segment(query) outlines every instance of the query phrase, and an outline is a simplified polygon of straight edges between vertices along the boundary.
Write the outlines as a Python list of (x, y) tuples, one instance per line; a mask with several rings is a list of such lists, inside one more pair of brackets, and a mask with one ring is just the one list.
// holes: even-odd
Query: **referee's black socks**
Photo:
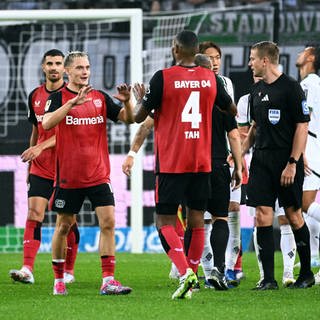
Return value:
[(273, 231), (273, 226), (268, 226), (264, 227), (257, 227), (257, 241), (259, 252), (260, 258), (262, 263), (264, 274), (264, 281), (267, 282), (271, 282), (275, 280), (274, 277), (274, 253), (275, 249)]
[(299, 255), (301, 268), (300, 271), (300, 275), (304, 275), (309, 276), (311, 273), (311, 266), (310, 259), (311, 261), (310, 242), (310, 235), (309, 230), (305, 222), (304, 224), (300, 229), (294, 230), (293, 231), (294, 237), (296, 242), (298, 255)]

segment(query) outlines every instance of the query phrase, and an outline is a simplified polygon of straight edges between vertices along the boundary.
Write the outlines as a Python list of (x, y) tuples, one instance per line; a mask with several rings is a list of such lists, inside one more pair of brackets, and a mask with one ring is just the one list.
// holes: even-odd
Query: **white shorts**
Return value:
[(232, 191), (230, 188), (230, 202), (235, 202), (240, 204), (241, 198), (241, 187)]
[[(241, 187), (239, 187), (239, 188), (232, 191), (231, 185), (230, 187), (230, 202), (235, 202), (240, 204), (241, 200)], [(232, 175), (234, 168), (232, 167), (230, 167), (230, 174)]]
[(274, 214), (276, 217), (280, 216), (284, 216), (285, 214), (284, 208), (283, 207), (279, 207), (279, 203), (278, 200), (276, 200)]
[(212, 219), (212, 215), (207, 211), (205, 211), (204, 214), (204, 220), (211, 220)]
[(314, 174), (310, 174), (312, 175), (305, 176), (303, 186), (303, 191), (307, 191), (318, 190), (320, 189), (320, 177), (319, 177)]

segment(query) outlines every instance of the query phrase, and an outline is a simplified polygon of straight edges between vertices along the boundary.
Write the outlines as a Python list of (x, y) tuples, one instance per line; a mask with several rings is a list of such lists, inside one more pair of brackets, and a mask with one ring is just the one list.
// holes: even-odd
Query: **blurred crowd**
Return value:
[[(272, 3), (276, 1), (254, 0), (187, 0), (183, 1), (175, 0), (146, 0), (142, 1), (136, 0), (120, 0), (116, 1), (112, 0), (48, 0), (30, 0), (26, 1), (20, 0), (4, 0), (0, 2), (0, 9), (16, 10), (37, 9), (75, 9), (104, 8), (108, 9), (123, 8), (142, 8), (145, 13), (155, 14), (159, 12), (168, 11), (181, 11), (212, 8), (221, 8), (242, 5), (247, 5), (268, 2)], [(314, 8), (320, 5), (320, 1), (312, 0), (275, 0), (280, 3), (281, 8), (304, 9)]]

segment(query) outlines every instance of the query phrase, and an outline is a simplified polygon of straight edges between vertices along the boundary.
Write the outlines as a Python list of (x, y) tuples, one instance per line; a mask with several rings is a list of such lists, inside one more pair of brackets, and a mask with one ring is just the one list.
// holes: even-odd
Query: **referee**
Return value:
[(249, 63), (255, 77), (262, 77), (262, 81), (255, 83), (251, 90), (250, 104), (251, 108), (250, 115), (253, 120), (253, 124), (243, 145), (243, 154), (254, 144), (254, 150), (251, 163), (247, 193), (247, 205), (256, 208), (257, 240), (265, 278), (255, 290), (266, 290), (279, 289), (274, 276), (274, 262), (273, 217), (273, 209), (277, 196), (279, 200), (279, 205), (285, 208), (285, 213), (293, 230), (301, 265), (300, 273), (295, 283), (289, 287), (294, 288), (304, 288), (311, 287), (315, 281), (310, 265), (310, 237), (308, 228), (304, 221), (301, 210), (302, 200), (302, 189), (304, 174), (303, 153), (305, 148), (310, 118), (303, 91), (298, 82), (282, 73), (278, 68), (279, 58), (279, 49), (274, 42), (265, 41), (254, 44), (251, 48)]

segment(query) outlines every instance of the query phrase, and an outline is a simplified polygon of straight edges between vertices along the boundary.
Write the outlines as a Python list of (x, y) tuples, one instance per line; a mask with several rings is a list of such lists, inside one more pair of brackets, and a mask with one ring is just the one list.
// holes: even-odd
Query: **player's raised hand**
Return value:
[(92, 100), (92, 98), (88, 98), (87, 95), (93, 90), (92, 86), (88, 85), (87, 86), (83, 86), (79, 91), (76, 97), (70, 100), (71, 101), (73, 105), (80, 105)]
[(139, 102), (140, 102), (144, 96), (146, 92), (146, 91), (145, 87), (143, 83), (139, 84), (141, 83), (135, 83), (133, 87), (133, 92), (135, 97), (138, 103)]
[(124, 103), (129, 101), (131, 96), (131, 87), (124, 83), (121, 84), (117, 86), (118, 93), (112, 96), (121, 102)]

